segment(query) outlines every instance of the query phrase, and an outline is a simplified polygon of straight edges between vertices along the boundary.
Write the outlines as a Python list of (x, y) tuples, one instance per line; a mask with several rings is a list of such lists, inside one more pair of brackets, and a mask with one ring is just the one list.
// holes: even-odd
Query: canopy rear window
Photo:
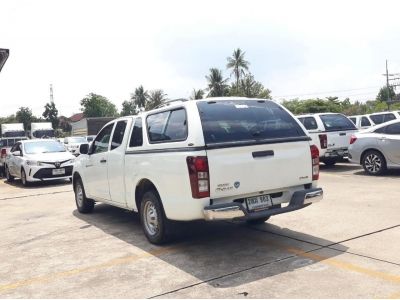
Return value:
[(224, 100), (220, 101), (199, 101), (197, 104), (200, 114), (203, 130), (205, 142), (207, 145), (216, 143), (261, 141), (270, 139), (308, 137), (305, 133), (295, 119), (281, 107), (272, 101), (256, 100)]
[(352, 130), (356, 130), (355, 126), (348, 118), (343, 115), (339, 114), (328, 114), (324, 115), (320, 115), (320, 117), (324, 125), (326, 131), (333, 131)]

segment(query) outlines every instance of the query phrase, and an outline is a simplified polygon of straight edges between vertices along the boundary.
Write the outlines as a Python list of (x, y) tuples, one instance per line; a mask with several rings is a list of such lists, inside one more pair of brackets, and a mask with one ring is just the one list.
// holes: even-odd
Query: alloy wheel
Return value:
[(155, 235), (159, 232), (158, 215), (157, 210), (155, 206), (152, 202), (148, 201), (145, 203), (144, 210), (144, 224), (147, 232), (151, 235)]
[(375, 154), (372, 153), (372, 154), (367, 155), (365, 159), (365, 167), (368, 171), (369, 172), (374, 174), (379, 172), (381, 170), (382, 166), (382, 162), (379, 156)]

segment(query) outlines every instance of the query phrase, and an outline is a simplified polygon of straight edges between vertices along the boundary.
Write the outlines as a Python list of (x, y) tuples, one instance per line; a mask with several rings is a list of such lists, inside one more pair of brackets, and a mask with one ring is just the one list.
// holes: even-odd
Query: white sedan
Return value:
[(5, 165), (5, 170), (7, 181), (11, 182), (16, 177), (20, 178), (24, 186), (28, 185), (30, 182), (61, 179), (69, 179), (71, 180), (73, 165), (75, 158), (71, 153), (65, 150), (64, 146), (55, 140), (41, 139), (36, 139), (34, 140), (28, 140), (17, 142), (11, 149), (9, 154), (7, 155)]

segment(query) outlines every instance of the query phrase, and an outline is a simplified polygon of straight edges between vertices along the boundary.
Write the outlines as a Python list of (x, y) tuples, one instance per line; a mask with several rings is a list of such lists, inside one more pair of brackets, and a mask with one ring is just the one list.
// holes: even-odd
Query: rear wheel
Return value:
[(94, 204), (95, 204), (93, 200), (87, 198), (85, 192), (83, 184), (81, 179), (79, 177), (76, 181), (74, 188), (75, 194), (76, 205), (79, 212), (82, 213), (90, 213), (92, 212), (94, 208)]
[(166, 217), (160, 200), (158, 195), (155, 191), (151, 190), (144, 193), (142, 200), (140, 204), (140, 218), (142, 226), (144, 233), (149, 241), (154, 244), (161, 244), (167, 242), (169, 238), (167, 232), (168, 221)]
[(381, 175), (385, 172), (387, 168), (386, 161), (383, 155), (379, 152), (374, 150), (369, 150), (371, 151), (366, 152), (364, 156), (363, 155), (362, 164), (364, 169), (368, 174), (373, 175)]
[(9, 171), (8, 166), (5, 167), (6, 178), (8, 182), (13, 182), (14, 180), (14, 176), (11, 175)]
[(246, 223), (250, 225), (257, 225), (265, 223), (270, 217), (267, 217), (263, 218), (250, 220), (246, 220)]

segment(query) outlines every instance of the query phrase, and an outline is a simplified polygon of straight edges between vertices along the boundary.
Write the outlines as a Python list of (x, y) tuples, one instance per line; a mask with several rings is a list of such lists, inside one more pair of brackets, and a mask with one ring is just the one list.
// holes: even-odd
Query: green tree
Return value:
[(80, 101), (81, 106), (81, 110), (83, 111), (85, 117), (114, 117), (118, 115), (116, 106), (105, 97), (103, 96), (92, 93), (88, 95)]
[(59, 122), (58, 115), (58, 111), (54, 103), (55, 102), (46, 103), (46, 104), (44, 108), (45, 109), (42, 115), (46, 121), (51, 122), (54, 129), (58, 128)]
[(149, 93), (145, 107), (146, 110), (150, 110), (155, 108), (163, 103), (167, 98), (166, 99), (167, 94), (164, 93), (163, 90), (159, 89), (157, 89), (149, 92)]
[(203, 99), (204, 95), (204, 91), (201, 89), (195, 90), (197, 89), (193, 89), (193, 91), (190, 97), (190, 99), (195, 100), (199, 99)]
[(245, 52), (243, 52), (240, 48), (236, 48), (238, 49), (235, 49), (231, 57), (227, 57), (227, 66), (226, 64), (227, 69), (231, 69), (232, 70), (231, 74), (233, 74), (235, 78), (236, 82), (236, 92), (239, 93), (239, 81), (245, 70), (248, 70), (250, 63), (244, 59)]
[(135, 115), (138, 113), (136, 104), (135, 104), (133, 100), (125, 100), (122, 104), (121, 116)]
[(210, 70), (210, 74), (206, 76), (206, 78), (208, 82), (208, 86), (207, 90), (209, 91), (207, 97), (219, 97), (223, 96), (228, 95), (229, 91), (229, 88), (227, 84), (226, 85), (227, 79), (223, 79), (222, 71), (216, 68), (211, 68)]
[(232, 84), (232, 86), (230, 89), (230, 95), (233, 96), (240, 96), (252, 98), (258, 98), (271, 99), (270, 90), (265, 88), (261, 83), (255, 80), (253, 75), (250, 73), (243, 76), (245, 77), (241, 79), (239, 83), (239, 88), (236, 87), (236, 84)]
[(390, 110), (390, 104), (392, 104), (387, 101), (391, 100), (394, 100), (396, 95), (395, 94), (394, 88), (390, 86), (389, 89), (387, 86), (383, 86), (385, 87), (380, 88), (379, 92), (376, 98), (376, 100), (383, 102), (386, 102), (388, 110)]
[(147, 91), (145, 90), (144, 89), (142, 85), (141, 84), (138, 88), (137, 87), (132, 95), (131, 93), (131, 100), (133, 100), (135, 104), (139, 109), (140, 110), (144, 110), (146, 106), (146, 104), (148, 97), (149, 96)]
[(34, 117), (32, 111), (29, 107), (20, 107), (18, 111), (16, 113), (16, 121), (19, 123), (23, 123), (25, 130), (30, 130), (31, 128), (31, 123), (36, 121), (38, 119)]

